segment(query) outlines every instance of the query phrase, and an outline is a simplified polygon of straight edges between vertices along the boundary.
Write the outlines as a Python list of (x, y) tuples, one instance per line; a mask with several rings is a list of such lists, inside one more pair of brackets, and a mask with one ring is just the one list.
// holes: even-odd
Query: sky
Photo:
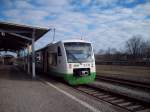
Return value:
[[(76, 38), (82, 38), (93, 43), (94, 48), (97, 52), (100, 48), (105, 50), (109, 48), (113, 48), (122, 49), (126, 41), (130, 38), (136, 35), (140, 35), (146, 40), (150, 40), (150, 0), (0, 0), (1, 4), (0, 9), (0, 21), (10, 22), (29, 25), (44, 27), (49, 28), (56, 29), (55, 41)], [(36, 46), (36, 50), (46, 45), (52, 41), (53, 32), (49, 31), (44, 37), (37, 41)]]

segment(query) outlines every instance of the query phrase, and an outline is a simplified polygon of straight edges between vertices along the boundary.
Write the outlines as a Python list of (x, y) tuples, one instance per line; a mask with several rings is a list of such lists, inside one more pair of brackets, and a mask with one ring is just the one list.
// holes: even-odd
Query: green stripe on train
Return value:
[(70, 85), (74, 85), (85, 84), (92, 82), (95, 80), (96, 74), (95, 72), (91, 72), (91, 74), (87, 76), (77, 77), (73, 76), (73, 74), (61, 73), (56, 72), (52, 71), (48, 71), (51, 73), (56, 76), (64, 78), (64, 80), (70, 84)]
[(87, 76), (77, 77), (73, 76), (73, 74), (68, 74), (64, 75), (64, 79), (71, 85), (85, 84), (92, 82), (93, 82), (96, 76), (96, 73), (94, 72), (92, 73), (91, 74)]

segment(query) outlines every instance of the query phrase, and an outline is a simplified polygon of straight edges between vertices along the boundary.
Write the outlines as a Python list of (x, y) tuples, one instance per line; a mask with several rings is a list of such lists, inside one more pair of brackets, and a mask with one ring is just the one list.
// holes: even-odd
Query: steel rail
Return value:
[(76, 87), (73, 89), (75, 89), (86, 94), (90, 95), (92, 97), (96, 98), (98, 100), (103, 101), (115, 106), (123, 109), (127, 111), (131, 112), (144, 111), (142, 112), (149, 110), (150, 112), (149, 104), (142, 102), (141, 102), (138, 100), (130, 98), (129, 97), (118, 94), (112, 93), (110, 91), (106, 91), (102, 89), (94, 87), (87, 85), (83, 85), (81, 86)]
[(107, 81), (115, 83), (117, 83), (130, 86), (144, 89), (149, 89), (150, 91), (150, 83), (145, 83), (147, 82), (143, 83), (145, 82), (141, 82), (130, 80), (124, 79), (111, 77), (107, 76), (102, 76), (98, 75), (100, 76), (97, 75), (96, 79), (99, 80)]

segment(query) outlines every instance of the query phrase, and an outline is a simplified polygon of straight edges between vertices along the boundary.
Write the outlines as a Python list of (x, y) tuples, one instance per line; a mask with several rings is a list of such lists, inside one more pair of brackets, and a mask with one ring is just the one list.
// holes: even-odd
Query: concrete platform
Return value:
[(0, 65), (0, 112), (91, 112), (95, 111), (96, 112), (116, 112), (120, 111), (124, 112), (124, 111), (118, 108), (108, 104), (105, 102), (100, 102), (88, 96), (78, 93), (69, 87), (58, 82), (54, 81), (46, 81), (42, 79), (43, 81), (36, 79), (38, 80), (32, 80), (32, 78), (28, 75), (20, 71), (17, 67), (8, 65)]

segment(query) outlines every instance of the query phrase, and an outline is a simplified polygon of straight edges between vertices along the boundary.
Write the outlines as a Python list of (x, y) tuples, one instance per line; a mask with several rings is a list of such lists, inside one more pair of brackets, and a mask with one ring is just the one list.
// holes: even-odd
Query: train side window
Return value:
[(38, 64), (41, 60), (40, 54), (38, 52), (35, 56), (35, 59)]
[(54, 66), (58, 65), (57, 64), (57, 53), (51, 53), (49, 54), (48, 55), (48, 64)]
[(57, 53), (54, 53), (52, 54), (53, 56), (52, 60), (53, 58), (52, 62), (52, 65), (56, 66), (57, 64)]
[(60, 47), (57, 48), (58, 56), (62, 56), (61, 49)]

